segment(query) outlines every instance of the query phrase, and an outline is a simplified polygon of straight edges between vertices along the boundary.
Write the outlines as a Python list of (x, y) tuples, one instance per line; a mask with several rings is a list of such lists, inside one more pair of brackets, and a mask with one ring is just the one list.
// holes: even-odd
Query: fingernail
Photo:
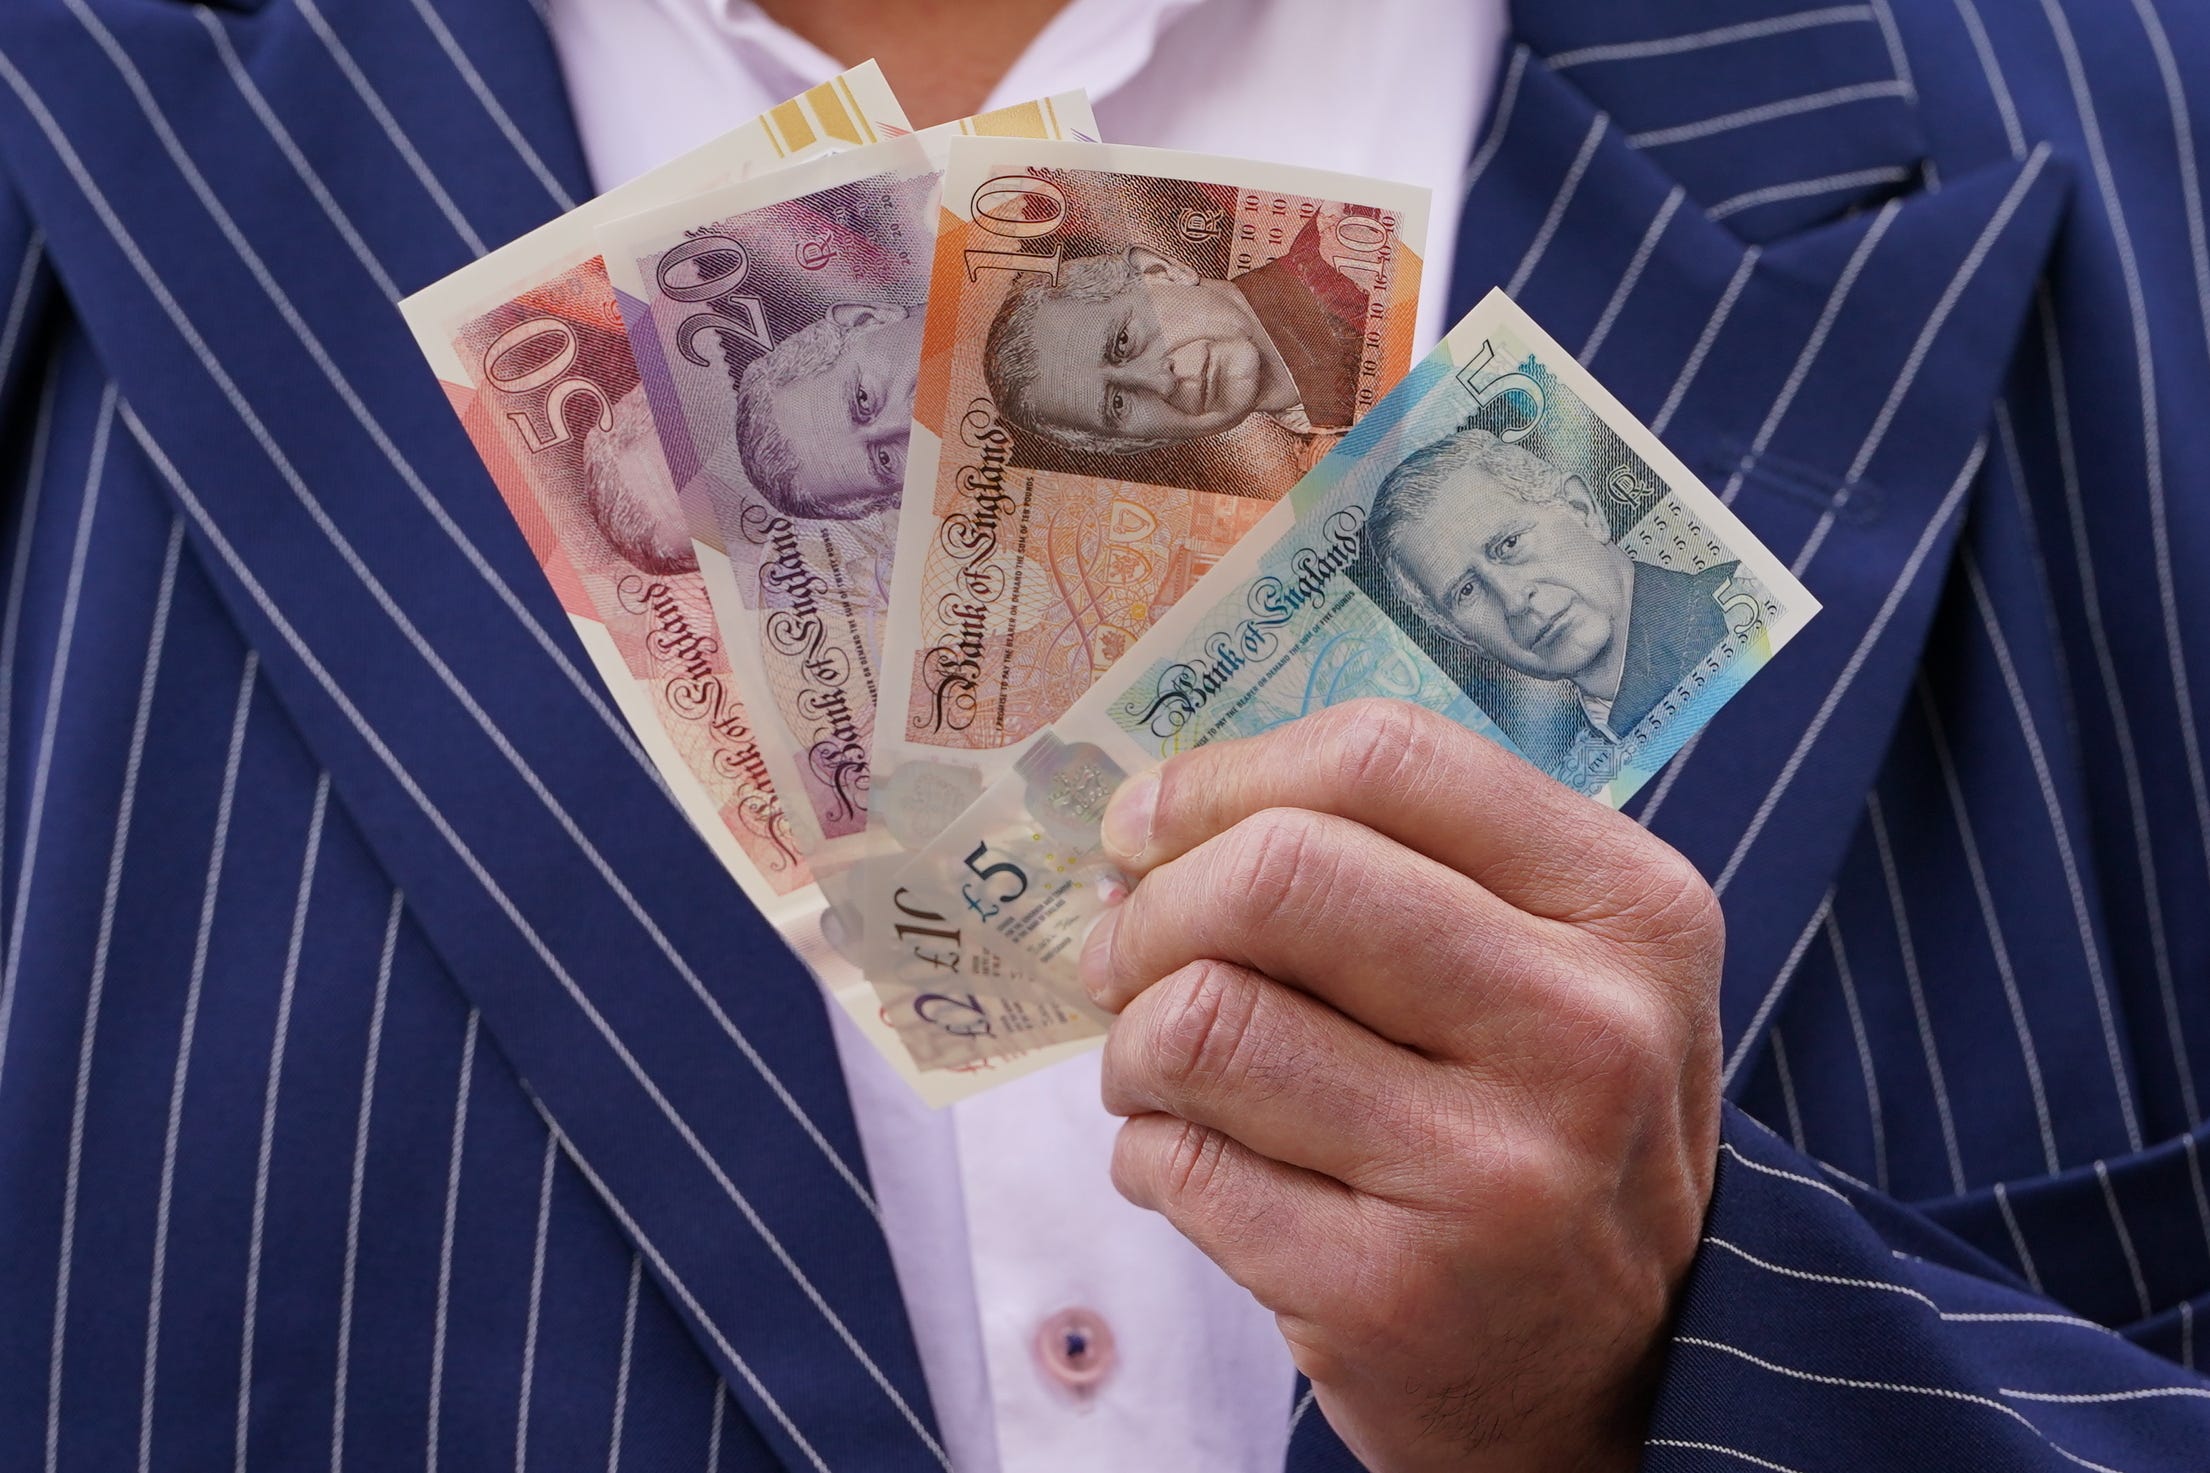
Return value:
[(1102, 1004), (1110, 982), (1110, 963), (1112, 935), (1121, 912), (1119, 905), (1113, 905), (1105, 910), (1092, 924), (1083, 944), (1078, 967), (1078, 977), (1085, 992), (1096, 1002)]
[(1134, 862), (1148, 846), (1153, 829), (1160, 783), (1156, 770), (1139, 775), (1121, 786), (1110, 801), (1101, 821), (1101, 837), (1107, 853), (1120, 862)]

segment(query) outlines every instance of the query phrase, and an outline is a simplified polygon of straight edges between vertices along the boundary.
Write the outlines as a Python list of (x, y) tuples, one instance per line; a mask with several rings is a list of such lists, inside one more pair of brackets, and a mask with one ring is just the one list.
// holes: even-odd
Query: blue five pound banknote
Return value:
[(1079, 998), (1074, 972), (1084, 934), (1121, 887), (1097, 840), (1102, 807), (1125, 776), (1207, 742), (1258, 734), (1343, 700), (1379, 695), (1423, 704), (1505, 746), (1560, 781), (1612, 806), (1624, 803), (1817, 613), (1819, 603), (1693, 474), (1504, 294), (1493, 291), (1224, 558), (899, 877), (912, 903), (951, 917), (1043, 992)]

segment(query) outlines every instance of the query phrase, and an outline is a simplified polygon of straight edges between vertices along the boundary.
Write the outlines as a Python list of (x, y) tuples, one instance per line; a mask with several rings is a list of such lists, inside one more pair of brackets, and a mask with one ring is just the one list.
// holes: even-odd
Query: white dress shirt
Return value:
[[(1117, 1122), (1099, 1106), (1097, 1056), (1089, 1055), (938, 1112), (921, 1105), (835, 1008), (830, 1008), (863, 1143), (944, 1443), (961, 1473), (1278, 1473), (1289, 1438), (1293, 1368), (1270, 1315), (1162, 1220), (1122, 1201), (1106, 1170)], [(1465, 162), (1505, 31), (1503, 0), (1071, 0), (1000, 81), (986, 108), (1083, 86), (1107, 140), (1253, 157), (1412, 181), (1434, 190), (1418, 339), (1422, 352), (1439, 335)], [(551, 25), (588, 160), (600, 190), (619, 184), (835, 73), (840, 64), (741, 0), (550, 0)]]

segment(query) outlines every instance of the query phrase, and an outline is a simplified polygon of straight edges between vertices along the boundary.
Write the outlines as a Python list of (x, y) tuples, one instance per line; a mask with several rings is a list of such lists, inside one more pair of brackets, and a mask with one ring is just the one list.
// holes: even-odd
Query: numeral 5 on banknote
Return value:
[(1045, 993), (1073, 998), (1081, 937), (1123, 886), (1100, 851), (1097, 821), (1124, 776), (1206, 742), (1260, 733), (1345, 699), (1378, 695), (1421, 703), (1474, 729), (1599, 802), (1622, 804), (1818, 612), (1818, 602), (1694, 475), (1505, 295), (1493, 291), (1233, 550), (899, 877), (907, 895), (964, 919), (990, 949)]

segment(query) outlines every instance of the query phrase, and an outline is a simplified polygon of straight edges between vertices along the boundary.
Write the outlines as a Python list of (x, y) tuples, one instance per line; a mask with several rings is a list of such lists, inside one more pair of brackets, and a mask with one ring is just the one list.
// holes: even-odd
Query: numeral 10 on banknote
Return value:
[[(1052, 181), (1028, 175), (1000, 175), (985, 181), (974, 192), (969, 206), (974, 224), (993, 236), (1015, 241), (1032, 241), (1055, 235), (1066, 216), (1067, 203), (1063, 192)], [(1047, 256), (1021, 249), (966, 249), (963, 253), (969, 283), (977, 281), (982, 270), (999, 270), (1055, 276), (1063, 255), (1063, 243), (1054, 242)]]

